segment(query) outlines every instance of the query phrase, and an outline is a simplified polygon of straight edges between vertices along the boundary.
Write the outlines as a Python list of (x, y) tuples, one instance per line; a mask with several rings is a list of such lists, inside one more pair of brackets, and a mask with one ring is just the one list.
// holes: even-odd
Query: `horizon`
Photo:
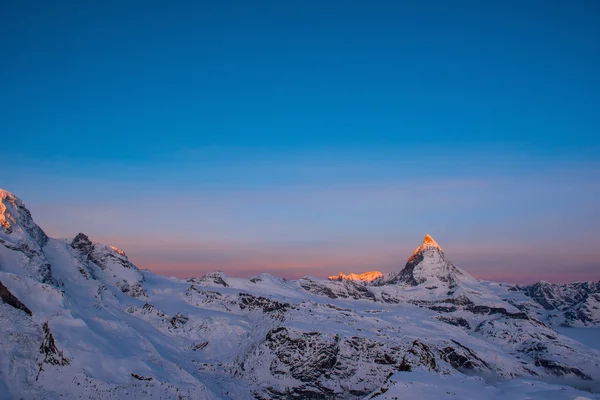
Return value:
[(252, 276), (264, 271), (283, 278), (401, 270), (422, 236), (429, 233), (440, 243), (450, 261), (479, 279), (514, 283), (600, 281), (600, 82), (600, 11), (595, 1), (567, 2), (421, 2), (365, 4), (335, 1), (282, 4), (236, 1), (171, 5), (106, 2), (95, 4), (5, 2), (0, 8), (0, 45), (6, 60), (1, 65), (0, 121), (5, 135), (1, 186), (23, 200), (42, 229), (52, 237), (73, 237), (81, 231), (97, 242), (121, 247), (137, 267), (168, 276), (190, 277), (221, 269), (230, 276)]
[[(220, 271), (231, 277), (250, 278), (265, 273), (281, 278), (294, 280), (309, 276), (324, 279), (341, 274), (362, 274), (368, 272), (380, 272), (386, 275), (400, 272), (406, 263), (401, 263), (397, 265), (387, 265), (382, 269), (342, 270), (338, 272), (325, 274), (322, 270), (324, 266), (319, 266), (319, 273), (304, 273), (308, 271), (315, 271), (315, 267), (296, 265), (292, 268), (287, 268), (281, 265), (275, 264), (275, 268), (255, 266), (238, 270), (239, 266), (234, 266), (233, 270), (216, 267), (193, 265), (189, 268), (179, 271), (171, 269), (164, 271), (160, 268), (148, 268), (136, 262), (136, 258), (141, 255), (136, 253), (133, 257), (128, 251), (117, 243), (99, 241), (90, 236), (92, 242), (105, 244), (119, 248), (125, 252), (130, 260), (140, 269), (181, 279), (196, 278), (209, 273)], [(596, 282), (596, 279), (578, 279), (565, 281), (553, 274), (547, 274), (541, 279), (536, 276), (520, 275), (513, 280), (504, 278), (505, 275), (483, 274), (471, 271), (468, 268), (464, 270), (479, 280), (518, 284), (529, 284), (544, 281), (552, 283), (568, 283), (589, 281)], [(67, 240), (72, 240), (75, 235), (57, 237), (50, 233), (50, 237)], [(420, 249), (420, 244), (406, 256), (407, 261), (412, 254)], [(462, 250), (468, 261), (469, 253), (468, 246)], [(433, 239), (434, 244), (438, 246), (437, 242), (432, 235), (425, 234), (425, 238)], [(449, 261), (462, 269), (451, 258), (447, 257)], [(19, 196), (7, 190), (0, 188), (14, 195)], [(32, 219), (37, 223), (33, 212)], [(439, 246), (445, 255), (444, 247)], [(471, 247), (471, 253), (476, 253)], [(553, 253), (550, 257), (556, 257)], [(424, 244), (426, 239), (422, 239)], [(81, 231), (77, 233), (86, 233)]]

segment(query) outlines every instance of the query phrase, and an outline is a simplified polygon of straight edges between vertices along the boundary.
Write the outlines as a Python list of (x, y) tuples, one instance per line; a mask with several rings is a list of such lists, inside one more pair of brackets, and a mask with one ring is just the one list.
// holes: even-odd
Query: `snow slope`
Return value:
[(83, 233), (70, 240), (49, 239), (35, 223), (22, 202), (12, 194), (0, 190), (1, 211), (0, 252), (0, 398), (47, 399), (100, 399), (143, 398), (166, 399), (353, 399), (388, 396), (411, 382), (416, 397), (454, 391), (464, 398), (476, 398), (485, 389), (494, 398), (512, 398), (527, 394), (550, 398), (598, 398), (596, 382), (600, 379), (600, 351), (555, 332), (537, 303), (521, 289), (477, 280), (448, 261), (438, 244), (428, 236), (399, 273), (369, 282), (334, 281), (308, 277), (293, 281), (262, 274), (250, 279), (230, 277), (220, 271), (186, 281), (138, 270), (119, 248), (94, 243)]

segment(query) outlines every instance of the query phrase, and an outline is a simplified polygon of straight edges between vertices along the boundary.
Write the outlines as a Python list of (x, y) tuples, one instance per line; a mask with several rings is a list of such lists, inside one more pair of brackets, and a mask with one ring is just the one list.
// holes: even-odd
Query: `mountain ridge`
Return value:
[[(475, 377), (497, 376), (506, 380), (508, 387), (519, 391), (526, 379), (561, 381), (562, 385), (530, 384), (529, 394), (541, 399), (549, 390), (565, 399), (572, 394), (598, 399), (596, 394), (578, 391), (570, 386), (589, 388), (600, 379), (600, 352), (559, 334), (552, 327), (557, 324), (598, 326), (594, 312), (595, 285), (547, 286), (538, 291), (525, 287), (478, 281), (449, 262), (436, 242), (425, 237), (420, 249), (392, 279), (371, 282), (339, 281), (307, 277), (291, 281), (264, 273), (248, 279), (228, 276), (220, 270), (187, 280), (166, 277), (136, 268), (121, 249), (94, 242), (82, 232), (68, 241), (49, 238), (42, 244), (15, 228), (0, 244), (0, 321), (0, 366), (0, 389), (11, 398), (87, 398), (108, 399), (134, 397), (162, 399), (285, 399), (296, 398), (337, 399), (384, 398), (383, 388), (394, 391), (395, 382), (425, 376), (445, 388), (444, 375), (464, 380), (464, 372)], [(550, 300), (559, 295), (572, 300), (564, 310)], [(48, 264), (51, 280), (35, 268), (42, 261)], [(16, 211), (9, 210), (17, 222)], [(19, 207), (20, 216), (28, 214)], [(18, 223), (35, 223), (26, 219)]]

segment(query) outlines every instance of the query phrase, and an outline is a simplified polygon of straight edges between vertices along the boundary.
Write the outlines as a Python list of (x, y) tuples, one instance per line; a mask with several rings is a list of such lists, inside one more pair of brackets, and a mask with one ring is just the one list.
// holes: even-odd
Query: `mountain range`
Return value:
[[(67, 239), (50, 238), (34, 221), (24, 202), (9, 192), (0, 189), (0, 399), (119, 399), (134, 398), (167, 399), (459, 399), (600, 399), (600, 351), (594, 345), (600, 336), (600, 282), (520, 285), (480, 281), (450, 262), (437, 242), (428, 234), (398, 273), (342, 274), (323, 279), (308, 276), (294, 281), (263, 274), (248, 279), (228, 276), (221, 271), (183, 280), (138, 269), (120, 248), (96, 243), (83, 233)], [(584, 335), (577, 341), (571, 333)]]

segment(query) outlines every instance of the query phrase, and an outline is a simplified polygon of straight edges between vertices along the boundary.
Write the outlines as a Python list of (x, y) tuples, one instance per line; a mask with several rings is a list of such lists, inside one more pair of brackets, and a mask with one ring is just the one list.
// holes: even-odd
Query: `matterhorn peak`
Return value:
[(433, 238), (433, 237), (428, 234), (426, 234), (421, 245), (415, 249), (411, 256), (409, 257), (408, 262), (410, 263), (414, 261), (415, 259), (423, 257), (423, 253), (433, 250), (436, 250), (443, 254), (443, 250)]
[(417, 247), (409, 258), (405, 267), (400, 273), (390, 280), (390, 283), (403, 283), (412, 286), (418, 285), (427, 281), (428, 283), (438, 282), (446, 284), (452, 284), (460, 276), (466, 279), (474, 279), (464, 272), (455, 267), (453, 264), (446, 260), (443, 250), (438, 244), (430, 235), (426, 234), (421, 245)]
[(441, 249), (440, 247), (434, 239), (428, 234), (427, 233), (424, 237), (423, 241), (422, 246), (432, 247), (436, 247), (440, 249)]

